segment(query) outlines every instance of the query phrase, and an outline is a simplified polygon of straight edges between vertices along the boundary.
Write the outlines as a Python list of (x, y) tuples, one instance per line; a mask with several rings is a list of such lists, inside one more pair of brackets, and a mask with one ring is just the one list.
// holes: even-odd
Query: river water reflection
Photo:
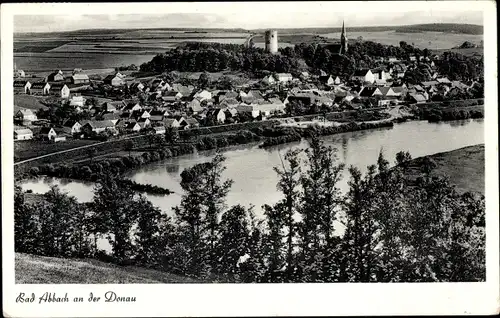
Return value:
[[(439, 123), (429, 123), (425, 121), (413, 121), (394, 125), (394, 127), (352, 132), (323, 137), (325, 143), (338, 149), (338, 158), (348, 166), (353, 164), (365, 172), (368, 165), (375, 163), (381, 149), (389, 162), (394, 163), (396, 153), (402, 150), (409, 151), (413, 158), (421, 156), (448, 151), (467, 146), (484, 143), (484, 120), (465, 120)], [(298, 147), (305, 148), (309, 142), (304, 141), (276, 146), (266, 149), (259, 149), (257, 144), (246, 145), (228, 148), (224, 153), (226, 157), (224, 177), (235, 180), (227, 198), (228, 205), (241, 204), (248, 207), (254, 205), (256, 214), (261, 216), (261, 206), (266, 203), (271, 204), (276, 202), (282, 197), (276, 188), (277, 177), (272, 167), (281, 165), (280, 155), (283, 156), (287, 150)], [(180, 185), (180, 175), (183, 170), (196, 164), (211, 160), (216, 151), (205, 151), (194, 154), (182, 156), (147, 165), (131, 172), (126, 176), (135, 181), (161, 186), (174, 191), (174, 194), (167, 196), (146, 196), (166, 213), (171, 214), (172, 208), (180, 203), (182, 192)], [(83, 202), (92, 200), (93, 183), (46, 178), (34, 181), (30, 180), (23, 183), (23, 189), (30, 189), (37, 193), (44, 193), (54, 184), (58, 184), (62, 189)], [(339, 185), (344, 192), (347, 188), (348, 174), (346, 169), (342, 180)]]

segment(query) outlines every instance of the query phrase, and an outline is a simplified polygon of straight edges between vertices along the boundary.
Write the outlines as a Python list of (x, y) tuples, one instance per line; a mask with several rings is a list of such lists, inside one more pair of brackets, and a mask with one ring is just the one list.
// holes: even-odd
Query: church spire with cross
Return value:
[(347, 36), (346, 34), (344, 21), (343, 20), (341, 35), (341, 40), (340, 38), (341, 44), (341, 54), (345, 54), (347, 51), (348, 44), (347, 43)]

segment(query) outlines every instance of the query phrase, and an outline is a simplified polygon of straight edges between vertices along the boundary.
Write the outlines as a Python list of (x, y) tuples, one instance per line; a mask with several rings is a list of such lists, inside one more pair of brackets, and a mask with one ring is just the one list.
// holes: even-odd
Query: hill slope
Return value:
[(122, 267), (90, 259), (68, 259), (48, 257), (27, 254), (15, 253), (15, 278), (16, 284), (58, 284), (62, 283), (67, 284), (128, 284), (139, 283), (143, 284), (188, 283), (198, 283), (200, 282), (190, 278), (148, 269), (130, 266), (126, 266)]
[[(474, 192), (484, 195), (485, 187), (485, 163), (484, 144), (479, 144), (454, 150), (447, 152), (438, 153), (427, 157), (432, 158), (437, 165), (432, 174), (439, 176), (447, 176), (452, 184), (454, 184), (459, 192)], [(410, 173), (416, 177), (421, 175), (420, 168), (423, 157), (415, 158), (410, 164)]]

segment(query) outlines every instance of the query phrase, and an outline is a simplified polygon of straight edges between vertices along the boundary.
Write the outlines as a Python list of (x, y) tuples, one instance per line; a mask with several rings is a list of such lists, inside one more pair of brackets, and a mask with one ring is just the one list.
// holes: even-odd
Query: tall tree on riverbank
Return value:
[(202, 172), (204, 175), (204, 196), (203, 201), (206, 206), (206, 211), (204, 217), (204, 222), (206, 227), (208, 239), (210, 246), (210, 264), (212, 268), (216, 265), (218, 256), (216, 253), (216, 243), (218, 239), (218, 226), (220, 217), (225, 207), (225, 199), (233, 182), (232, 180), (222, 180), (222, 174), (226, 169), (224, 165), (225, 157), (219, 153), (212, 159), (212, 161), (202, 166)]
[[(294, 269), (296, 264), (293, 258), (293, 244), (296, 233), (296, 223), (294, 219), (294, 216), (297, 210), (299, 197), (300, 193), (298, 189), (299, 185), (300, 171), (300, 162), (299, 158), (300, 150), (291, 150), (285, 154), (286, 165), (282, 160), (282, 170), (276, 167), (274, 169), (279, 178), (277, 188), (282, 192), (284, 197), (279, 203), (274, 206), (274, 211), (269, 210), (268, 217), (277, 217), (276, 223), (273, 227), (280, 225), (283, 225), (286, 229), (286, 278), (288, 282), (293, 280)], [(271, 236), (275, 239), (281, 239), (278, 234), (279, 230), (277, 228), (272, 230), (277, 232)]]
[(222, 215), (219, 227), (220, 238), (217, 243), (217, 254), (220, 258), (216, 267), (218, 273), (224, 273), (234, 279), (239, 272), (239, 265), (241, 257), (245, 256), (250, 252), (251, 236), (251, 227), (249, 213), (242, 205), (236, 205), (231, 208)]
[(184, 228), (186, 243), (189, 249), (190, 261), (190, 270), (194, 273), (209, 272), (216, 266), (217, 256), (216, 243), (218, 239), (218, 228), (220, 216), (225, 206), (225, 198), (232, 184), (232, 180), (222, 180), (222, 174), (225, 169), (223, 163), (225, 159), (221, 154), (217, 154), (210, 162), (199, 164), (185, 170), (181, 174), (181, 186), (185, 193), (182, 198), (181, 205), (175, 209), (175, 214), (180, 226)]
[(301, 182), (303, 190), (302, 204), (299, 210), (301, 221), (298, 226), (299, 230), (300, 254), (300, 268), (305, 281), (319, 281), (332, 280), (331, 275), (337, 270), (333, 264), (332, 253), (335, 249), (332, 238), (333, 234), (333, 222), (339, 209), (338, 205), (341, 201), (341, 193), (337, 186), (344, 168), (343, 164), (337, 164), (335, 151), (331, 147), (327, 147), (314, 135), (310, 142), (310, 147), (306, 150), (307, 158), (307, 170), (301, 175)]
[(112, 175), (102, 175), (95, 188), (94, 193), (93, 208), (95, 212), (95, 222), (99, 225), (96, 229), (97, 233), (105, 234), (112, 246), (113, 255), (117, 262), (123, 262), (132, 255), (131, 229), (137, 219), (137, 211), (134, 197), (135, 193), (127, 185), (118, 185), (117, 181)]
[(39, 239), (38, 232), (38, 223), (35, 217), (36, 217), (29, 205), (25, 201), (25, 197), (21, 187), (19, 185), (15, 185), (14, 192), (14, 242), (15, 252), (38, 254), (39, 253), (38, 244)]
[(146, 265), (159, 264), (159, 259), (163, 253), (162, 248), (166, 248), (160, 245), (162, 232), (161, 225), (162, 217), (160, 209), (156, 207), (148, 200), (144, 196), (140, 196), (136, 202), (134, 207), (137, 211), (138, 218), (137, 223), (137, 230), (135, 234), (135, 243), (136, 255), (135, 259), (139, 262)]

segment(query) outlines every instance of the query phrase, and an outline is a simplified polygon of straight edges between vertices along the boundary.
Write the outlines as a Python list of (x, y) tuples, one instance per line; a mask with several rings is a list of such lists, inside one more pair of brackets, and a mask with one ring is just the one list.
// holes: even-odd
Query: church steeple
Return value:
[(341, 54), (345, 54), (347, 51), (347, 36), (346, 34), (344, 21), (343, 20), (341, 35), (341, 40), (340, 38), (341, 44)]

